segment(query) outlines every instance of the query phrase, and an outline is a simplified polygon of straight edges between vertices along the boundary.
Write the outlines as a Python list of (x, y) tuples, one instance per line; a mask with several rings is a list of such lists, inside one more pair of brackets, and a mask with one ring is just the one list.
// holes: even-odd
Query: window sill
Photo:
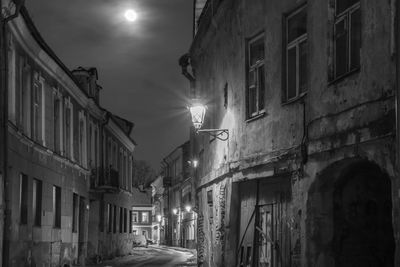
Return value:
[(266, 114), (266, 112), (265, 111), (261, 111), (260, 113), (247, 119), (247, 120), (244, 122), (249, 123), (253, 121), (257, 120), (265, 116)]
[(299, 95), (289, 100), (287, 100), (283, 102), (282, 101), (282, 106), (288, 105), (298, 101), (301, 99), (303, 99), (307, 94), (307, 92), (304, 92)]
[(330, 81), (328, 81), (328, 86), (330, 86), (336, 84), (349, 77), (355, 75), (360, 72), (361, 67), (359, 67), (342, 75)]

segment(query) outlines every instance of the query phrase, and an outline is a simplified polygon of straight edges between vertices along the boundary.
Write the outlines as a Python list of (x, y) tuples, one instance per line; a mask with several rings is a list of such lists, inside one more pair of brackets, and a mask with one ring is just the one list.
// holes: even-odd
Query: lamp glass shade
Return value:
[(191, 113), (192, 121), (193, 124), (195, 129), (198, 130), (202, 127), (204, 120), (205, 115), (206, 107), (202, 105), (193, 105), (193, 106), (189, 108)]

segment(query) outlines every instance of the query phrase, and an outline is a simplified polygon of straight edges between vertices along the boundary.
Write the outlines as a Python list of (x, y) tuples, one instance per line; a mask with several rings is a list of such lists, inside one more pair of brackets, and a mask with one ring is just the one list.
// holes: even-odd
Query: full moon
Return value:
[(137, 14), (135, 10), (130, 9), (125, 12), (125, 16), (126, 20), (130, 21), (131, 22), (135, 21), (137, 18)]

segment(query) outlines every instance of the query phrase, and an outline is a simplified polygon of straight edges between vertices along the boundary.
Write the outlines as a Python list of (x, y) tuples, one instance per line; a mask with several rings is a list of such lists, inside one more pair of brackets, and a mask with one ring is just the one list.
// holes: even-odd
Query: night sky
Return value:
[[(96, 67), (99, 73), (99, 83), (103, 88), (100, 97), (101, 105), (112, 112), (135, 123), (132, 137), (138, 144), (135, 151), (135, 158), (147, 160), (158, 171), (161, 160), (176, 147), (184, 143), (189, 137), (189, 116), (186, 109), (189, 83), (182, 75), (178, 62), (179, 57), (188, 51), (192, 36), (192, 0), (26, 0), (26, 6), (36, 26), (48, 44), (70, 70), (79, 66)], [(134, 22), (125, 21), (124, 13), (127, 8), (136, 9), (139, 18)]]

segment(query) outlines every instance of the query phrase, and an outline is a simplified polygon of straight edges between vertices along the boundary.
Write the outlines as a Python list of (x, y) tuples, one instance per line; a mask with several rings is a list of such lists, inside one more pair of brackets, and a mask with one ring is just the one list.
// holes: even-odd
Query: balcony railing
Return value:
[(111, 167), (108, 167), (103, 170), (100, 168), (92, 169), (91, 177), (90, 182), (91, 180), (91, 189), (94, 190), (118, 190), (119, 188), (119, 172), (110, 166)]

